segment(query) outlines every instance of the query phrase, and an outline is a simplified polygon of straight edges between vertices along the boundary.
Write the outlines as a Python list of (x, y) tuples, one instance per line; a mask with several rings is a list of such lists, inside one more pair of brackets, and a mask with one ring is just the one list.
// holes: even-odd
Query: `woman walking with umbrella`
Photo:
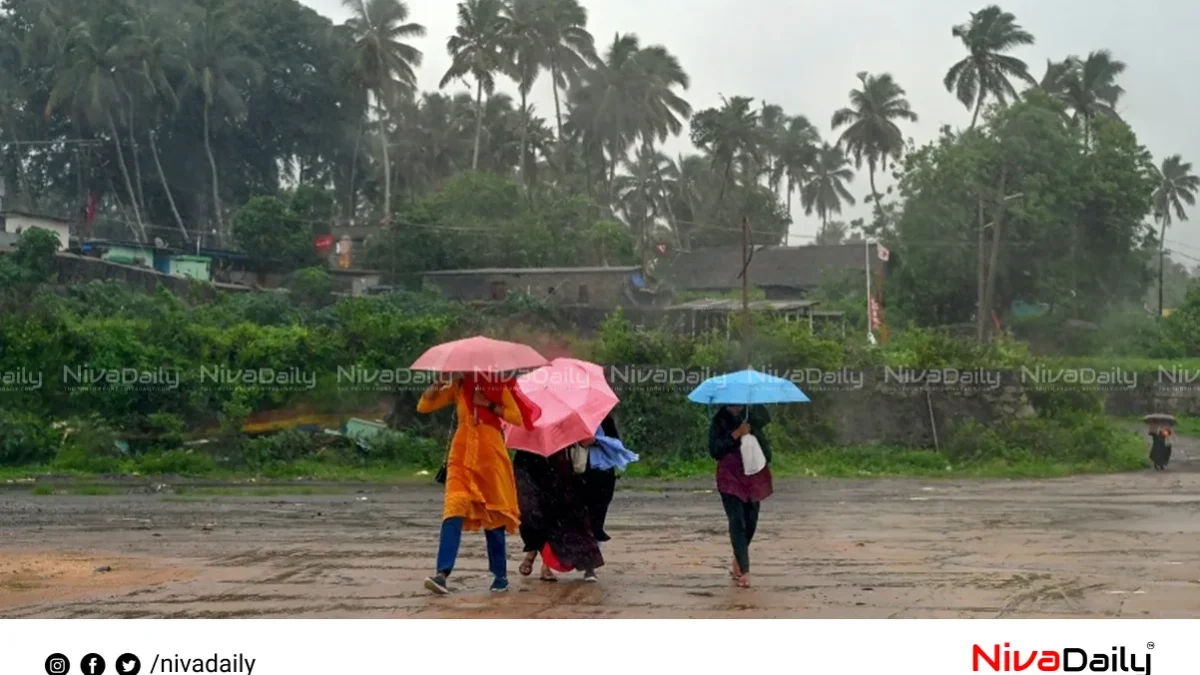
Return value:
[(711, 419), (709, 434), (709, 453), (716, 461), (716, 483), (727, 518), (734, 559), (730, 573), (736, 585), (742, 588), (750, 588), (750, 567), (749, 548), (757, 529), (761, 502), (773, 493), (773, 482), (769, 466), (771, 459), (770, 446), (764, 431), (771, 419), (762, 403), (809, 402), (808, 398), (793, 383), (750, 370), (708, 379), (689, 395), (689, 400), (720, 406)]
[(431, 370), (455, 374), (448, 382), (434, 383), (422, 396), (418, 404), (418, 412), (430, 413), (454, 404), (458, 422), (446, 459), (443, 515), (435, 573), (425, 580), (425, 587), (436, 595), (449, 593), (448, 579), (454, 568), (463, 531), (485, 530), (490, 571), (494, 577), (490, 590), (501, 593), (508, 590), (505, 533), (515, 531), (519, 523), (519, 511), (512, 465), (502, 436), (502, 422), (529, 428), (540, 414), (540, 409), (515, 388), (515, 378), (501, 374), (544, 364), (546, 360), (529, 347), (480, 337), (437, 346), (430, 350), (413, 364), (413, 370)]

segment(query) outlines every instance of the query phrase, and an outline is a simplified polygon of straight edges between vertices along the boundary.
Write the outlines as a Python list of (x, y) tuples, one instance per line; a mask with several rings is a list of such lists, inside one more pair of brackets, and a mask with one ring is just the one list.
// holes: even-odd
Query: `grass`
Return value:
[(78, 484), (62, 486), (43, 485), (35, 485), (30, 493), (35, 496), (105, 496), (117, 494), (118, 490), (111, 486), (92, 484)]

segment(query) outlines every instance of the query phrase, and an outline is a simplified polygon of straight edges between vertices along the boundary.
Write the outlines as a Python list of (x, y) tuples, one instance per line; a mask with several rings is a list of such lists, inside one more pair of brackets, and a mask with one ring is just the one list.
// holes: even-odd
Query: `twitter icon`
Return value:
[(131, 653), (124, 653), (116, 660), (116, 675), (136, 675), (140, 672), (141, 666), (140, 659), (135, 655)]

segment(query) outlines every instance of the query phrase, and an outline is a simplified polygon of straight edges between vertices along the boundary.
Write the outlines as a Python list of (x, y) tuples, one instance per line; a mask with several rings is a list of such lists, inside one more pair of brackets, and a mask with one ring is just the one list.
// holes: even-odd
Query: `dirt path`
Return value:
[(295, 497), (31, 496), (26, 489), (0, 491), (0, 616), (9, 617), (615, 617), (1123, 617), (1200, 618), (1200, 451), (1194, 443), (1179, 443), (1170, 472), (1072, 478), (1052, 481), (781, 481), (776, 495), (766, 504), (753, 551), (755, 589), (732, 590), (725, 572), (730, 557), (720, 503), (705, 481), (658, 491), (642, 486), (617, 493), (600, 585), (583, 585), (576, 574), (554, 586), (516, 577), (517, 539), (509, 539), (513, 592), (505, 596), (489, 595), (482, 535), (468, 535), (454, 584), (461, 590), (446, 598), (429, 597), (420, 586), (433, 561), (441, 499), (434, 486), (384, 488), (344, 495)]

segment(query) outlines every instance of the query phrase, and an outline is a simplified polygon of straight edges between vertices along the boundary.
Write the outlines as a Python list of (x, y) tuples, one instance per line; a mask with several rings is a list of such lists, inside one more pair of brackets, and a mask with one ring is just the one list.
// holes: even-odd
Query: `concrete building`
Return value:
[(163, 274), (206, 282), (212, 281), (212, 256), (186, 254), (167, 248), (159, 248), (135, 242), (88, 241), (83, 243), (80, 248), (85, 255), (98, 256), (102, 260), (120, 264), (151, 268)]
[(640, 267), (567, 267), (563, 268), (502, 268), (427, 272), (423, 276), (425, 286), (439, 291), (447, 297), (468, 302), (503, 301), (510, 292), (521, 292), (550, 303), (614, 308), (619, 306), (644, 304)]
[[(789, 300), (802, 298), (820, 285), (827, 274), (845, 270), (857, 270), (861, 274), (870, 259), (873, 273), (885, 272), (886, 264), (878, 259), (877, 245), (859, 243), (832, 246), (772, 247), (760, 246), (754, 251), (748, 270), (749, 286), (764, 290), (767, 300)], [(725, 293), (741, 288), (742, 251), (740, 247), (696, 249), (680, 253), (665, 267), (663, 279), (676, 292)]]
[(32, 228), (44, 229), (53, 233), (58, 237), (60, 244), (59, 251), (67, 251), (70, 245), (70, 222), (64, 219), (47, 216), (42, 216), (14, 210), (8, 210), (0, 215), (0, 231), (19, 236), (25, 231)]

